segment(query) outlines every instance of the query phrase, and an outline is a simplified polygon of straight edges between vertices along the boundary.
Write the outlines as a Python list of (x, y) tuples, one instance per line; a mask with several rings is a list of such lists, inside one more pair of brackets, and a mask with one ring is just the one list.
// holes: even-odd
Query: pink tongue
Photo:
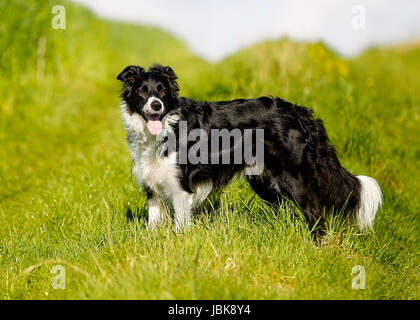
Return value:
[(147, 123), (147, 127), (149, 131), (152, 135), (157, 135), (161, 132), (162, 128), (162, 122), (158, 120), (153, 120), (149, 119)]

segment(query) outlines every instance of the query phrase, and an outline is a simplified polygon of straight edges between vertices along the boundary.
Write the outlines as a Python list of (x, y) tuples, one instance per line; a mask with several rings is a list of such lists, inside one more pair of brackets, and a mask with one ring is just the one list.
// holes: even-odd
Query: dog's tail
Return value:
[(315, 180), (314, 184), (321, 198), (324, 208), (344, 208), (344, 211), (352, 216), (361, 230), (372, 228), (376, 213), (382, 204), (382, 194), (378, 183), (372, 178), (365, 176), (356, 176), (351, 173), (341, 166), (334, 148), (330, 143), (324, 126), (322, 120), (318, 119), (313, 119), (312, 111), (303, 107), (294, 106), (294, 109), (304, 131), (311, 137), (313, 143), (317, 143), (317, 152), (313, 152), (319, 156), (316, 159), (316, 174), (312, 176)]
[(366, 229), (371, 229), (373, 224), (374, 219), (377, 211), (382, 205), (383, 198), (381, 190), (376, 180), (370, 177), (366, 176), (355, 176), (359, 181), (361, 187), (360, 189), (359, 202), (355, 214), (356, 221), (358, 225), (361, 230)]

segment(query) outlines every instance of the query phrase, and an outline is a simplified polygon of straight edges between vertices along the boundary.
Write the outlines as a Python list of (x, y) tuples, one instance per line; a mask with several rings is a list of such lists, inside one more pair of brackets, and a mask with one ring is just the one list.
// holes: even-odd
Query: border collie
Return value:
[[(263, 97), (252, 99), (238, 99), (230, 101), (199, 102), (192, 99), (178, 96), (179, 88), (176, 74), (169, 66), (153, 65), (147, 71), (139, 66), (132, 65), (127, 67), (116, 78), (123, 82), (121, 110), (134, 163), (133, 171), (138, 182), (145, 189), (148, 199), (149, 224), (153, 227), (165, 220), (167, 204), (173, 205), (176, 231), (191, 225), (191, 210), (203, 202), (210, 193), (226, 186), (233, 177), (243, 174), (254, 190), (265, 202), (275, 205), (283, 195), (294, 201), (302, 210), (311, 229), (322, 230), (324, 210), (346, 211), (348, 217), (355, 218), (360, 229), (371, 228), (377, 211), (382, 203), (382, 193), (376, 181), (368, 176), (355, 176), (342, 167), (329, 140), (322, 121), (313, 117), (313, 110), (295, 105), (279, 98)], [(257, 138), (249, 144), (253, 153), (260, 147), (263, 153), (263, 169), (255, 173), (246, 170), (254, 165), (235, 159), (231, 162), (207, 161), (180, 161), (181, 157), (191, 153), (194, 141), (201, 141), (204, 133), (209, 137), (215, 129), (230, 131), (263, 130), (264, 137), (258, 144)], [(199, 129), (200, 135), (197, 139), (182, 138), (181, 123), (187, 134)], [(173, 132), (176, 141), (173, 148), (164, 147), (167, 143), (165, 132)], [(228, 160), (234, 157), (234, 149), (231, 145), (216, 152), (218, 156), (228, 153)], [(201, 160), (215, 159), (213, 149), (210, 155), (199, 155)], [(209, 145), (214, 144), (203, 138)]]

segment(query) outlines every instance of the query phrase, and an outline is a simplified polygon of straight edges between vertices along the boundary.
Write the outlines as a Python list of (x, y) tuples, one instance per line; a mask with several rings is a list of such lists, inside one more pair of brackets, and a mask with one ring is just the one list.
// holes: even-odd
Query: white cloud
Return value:
[[(388, 0), (299, 0), (287, 1), (265, 0), (159, 0), (148, 1), (122, 0), (117, 1), (105, 0), (74, 0), (89, 7), (100, 16), (120, 20), (156, 25), (170, 31), (186, 42), (192, 51), (209, 60), (215, 61), (242, 48), (258, 41), (286, 36), (300, 40), (322, 40), (344, 55), (354, 55), (371, 45), (392, 43), (420, 38), (420, 2), (415, 0), (402, 0), (398, 1)], [(359, 4), (366, 8), (366, 29), (356, 30), (352, 28), (352, 7)]]

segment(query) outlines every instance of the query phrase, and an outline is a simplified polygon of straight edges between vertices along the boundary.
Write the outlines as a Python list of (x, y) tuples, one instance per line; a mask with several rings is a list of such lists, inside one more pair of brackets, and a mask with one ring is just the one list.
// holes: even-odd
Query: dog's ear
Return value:
[(148, 72), (155, 73), (157, 73), (167, 78), (170, 86), (171, 92), (174, 97), (177, 97), (179, 91), (179, 87), (177, 81), (175, 81), (179, 78), (177, 76), (171, 67), (167, 66), (163, 66), (158, 64), (152, 65), (154, 66), (149, 67)]
[(134, 65), (130, 65), (125, 68), (117, 77), (117, 79), (127, 84), (131, 84), (134, 83), (135, 79), (140, 77), (146, 71), (140, 66)]

